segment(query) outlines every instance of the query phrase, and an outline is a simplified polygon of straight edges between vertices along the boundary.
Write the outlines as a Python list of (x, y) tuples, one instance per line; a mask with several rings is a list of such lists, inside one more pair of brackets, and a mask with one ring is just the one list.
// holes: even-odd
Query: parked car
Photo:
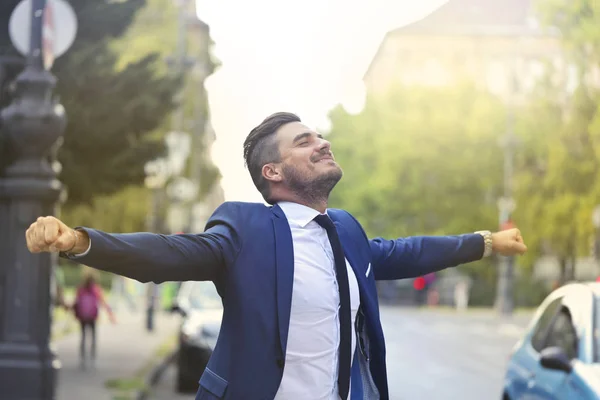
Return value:
[(183, 318), (179, 334), (179, 348), (177, 360), (177, 390), (184, 393), (195, 392), (198, 388), (198, 382), (206, 366), (214, 348), (219, 334), (222, 316), (222, 301), (212, 282), (184, 282), (181, 286), (173, 305), (172, 310), (181, 314)]
[(600, 283), (572, 283), (555, 290), (545, 299), (537, 310), (525, 334), (515, 346), (510, 358), (504, 382), (503, 400), (513, 400), (526, 399), (531, 400), (570, 399), (577, 400), (600, 399)]

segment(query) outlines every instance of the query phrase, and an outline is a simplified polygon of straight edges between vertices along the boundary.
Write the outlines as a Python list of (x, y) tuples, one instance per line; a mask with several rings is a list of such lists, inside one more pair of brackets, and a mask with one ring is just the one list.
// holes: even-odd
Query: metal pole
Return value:
[(55, 399), (56, 377), (60, 364), (50, 345), (51, 309), (50, 285), (52, 270), (57, 260), (55, 255), (29, 253), (25, 243), (25, 230), (39, 215), (54, 215), (62, 187), (50, 162), (65, 128), (66, 120), (63, 107), (56, 103), (52, 95), (56, 80), (43, 66), (42, 53), (42, 23), (46, 0), (32, 0), (30, 50), (25, 68), (17, 78), (12, 103), (1, 112), (2, 127), (1, 138), (10, 158), (9, 164), (0, 173), (0, 295), (0, 325), (2, 329), (0, 336), (0, 397), (13, 400), (38, 399), (48, 400)]
[[(186, 38), (186, 24), (184, 7), (182, 4), (178, 11), (178, 29), (176, 47), (176, 54), (174, 59), (175, 69), (176, 73), (180, 75), (184, 73), (186, 49), (187, 45)], [(150, 332), (154, 331), (155, 312), (158, 290), (157, 285), (152, 282), (148, 284), (147, 295), (146, 329)], [(184, 100), (184, 91), (182, 90), (177, 95), (177, 107), (173, 113), (172, 122), (172, 129), (175, 131), (184, 131), (184, 112), (182, 104)], [(152, 210), (153, 215), (150, 230), (157, 233), (162, 226), (158, 221), (159, 215), (159, 190), (153, 189), (152, 199), (153, 203)]]
[[(503, 140), (504, 150), (504, 189), (503, 198), (499, 205), (499, 221), (501, 229), (510, 223), (512, 219), (511, 214), (513, 210), (513, 189), (514, 157), (515, 137), (514, 133), (515, 117), (515, 97), (518, 89), (517, 85), (516, 56), (511, 71), (510, 94), (508, 108), (506, 132)], [(514, 256), (509, 257), (499, 256), (499, 270), (496, 301), (496, 309), (501, 315), (508, 316), (512, 315), (514, 307)]]
[[(147, 287), (146, 300), (147, 300), (146, 319), (146, 330), (151, 333), (154, 329), (154, 316), (156, 299), (157, 287), (156, 283), (150, 282)], [(149, 230), (152, 232), (159, 232), (160, 227), (158, 221), (160, 209), (159, 202), (160, 189), (152, 188), (152, 192), (151, 199), (152, 203), (151, 208), (151, 215), (149, 221)]]

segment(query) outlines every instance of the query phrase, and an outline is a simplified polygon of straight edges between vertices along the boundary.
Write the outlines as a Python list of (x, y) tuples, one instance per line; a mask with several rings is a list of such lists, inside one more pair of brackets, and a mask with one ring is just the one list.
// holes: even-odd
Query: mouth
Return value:
[(315, 161), (315, 163), (331, 161), (334, 161), (333, 157), (331, 155), (327, 155)]

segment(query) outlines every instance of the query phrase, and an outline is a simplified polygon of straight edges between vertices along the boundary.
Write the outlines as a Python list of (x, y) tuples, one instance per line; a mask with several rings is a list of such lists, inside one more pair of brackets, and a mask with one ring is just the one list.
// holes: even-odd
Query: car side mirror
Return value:
[(544, 368), (552, 370), (562, 371), (569, 374), (572, 370), (572, 366), (571, 361), (564, 350), (559, 347), (549, 347), (542, 350), (541, 353), (540, 363)]

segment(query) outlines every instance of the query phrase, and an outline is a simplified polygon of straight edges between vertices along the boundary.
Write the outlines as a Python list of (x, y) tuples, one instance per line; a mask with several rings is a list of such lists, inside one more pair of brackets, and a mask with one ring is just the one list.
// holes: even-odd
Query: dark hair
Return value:
[(87, 272), (84, 276), (82, 281), (82, 285), (81, 286), (87, 289), (89, 289), (93, 286), (94, 286), (96, 282), (96, 278), (94, 274), (91, 272)]
[(282, 126), (292, 122), (301, 122), (300, 118), (295, 114), (287, 112), (278, 112), (269, 116), (260, 124), (251, 130), (244, 142), (243, 148), (245, 163), (249, 171), (254, 184), (266, 201), (269, 202), (270, 191), (268, 183), (262, 175), (262, 167), (267, 163), (280, 161), (280, 155), (278, 145), (275, 134)]

